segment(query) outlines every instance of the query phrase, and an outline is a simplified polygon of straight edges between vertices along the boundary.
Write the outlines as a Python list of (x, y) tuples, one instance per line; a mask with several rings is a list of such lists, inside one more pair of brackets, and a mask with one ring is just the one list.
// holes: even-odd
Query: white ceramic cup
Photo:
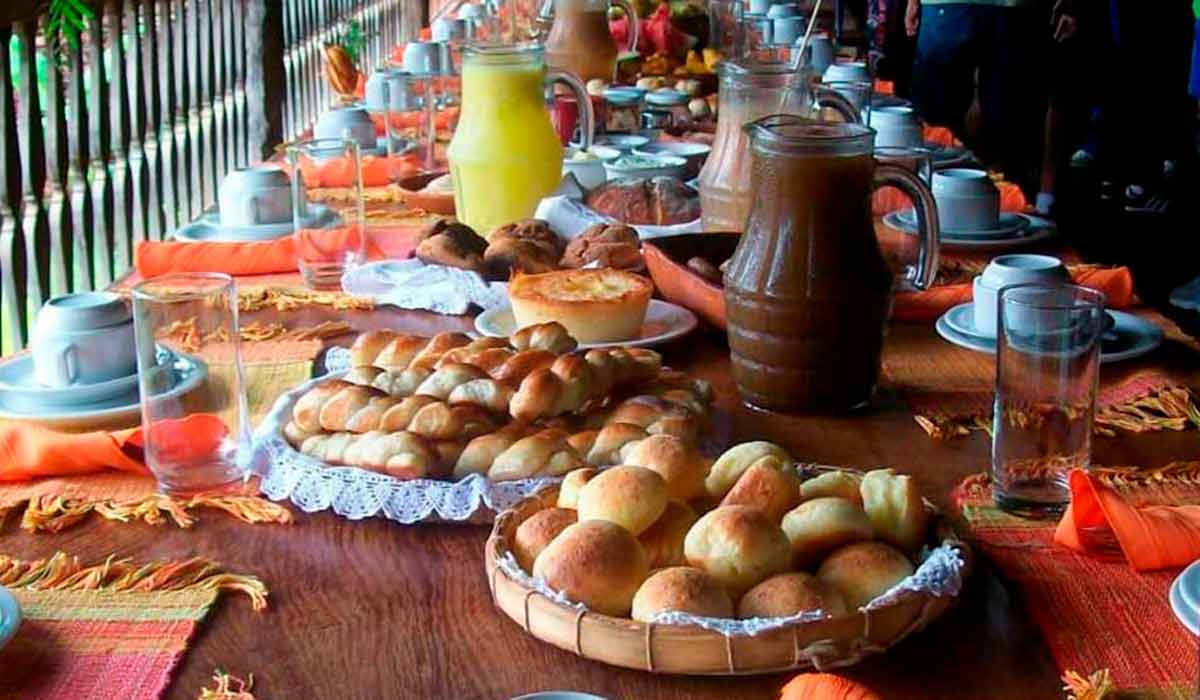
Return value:
[(998, 301), (999, 292), (1003, 287), (1021, 284), (1039, 284), (1049, 286), (1058, 286), (1070, 283), (1070, 275), (1062, 261), (1053, 256), (1030, 254), (1013, 254), (995, 257), (973, 282), (973, 321), (976, 332), (985, 337), (997, 337)]
[(805, 28), (805, 22), (804, 18), (796, 16), (797, 17), (789, 17), (775, 18), (773, 26), (773, 44), (784, 46), (790, 46), (803, 35)]
[(431, 29), (431, 39), (436, 42), (459, 41), (466, 39), (468, 30), (467, 24), (467, 20), (450, 17), (441, 17), (432, 24)]
[(442, 43), (430, 41), (431, 42), (412, 41), (406, 45), (403, 54), (403, 62), (404, 70), (415, 75), (435, 75), (441, 72), (444, 49)]
[(360, 148), (374, 150), (378, 144), (375, 125), (365, 107), (343, 107), (327, 110), (321, 114), (314, 128), (314, 139), (340, 139), (347, 138), (357, 142)]
[(800, 15), (800, 7), (798, 3), (783, 2), (772, 4), (765, 14), (769, 19), (777, 19), (787, 17), (794, 17)]
[(607, 175), (604, 164), (604, 160), (599, 156), (586, 160), (572, 159), (572, 155), (578, 150), (571, 148), (564, 151), (562, 175), (573, 174), (580, 186), (587, 190), (591, 190), (604, 184), (607, 180)]
[[(828, 34), (814, 32), (809, 41), (809, 62), (816, 74), (823, 75), (834, 61), (834, 51), (832, 41)], [(797, 45), (804, 38), (802, 36), (796, 40)]]
[[(364, 100), (366, 107), (370, 112), (381, 113), (385, 111), (384, 86), (387, 80), (395, 77), (408, 75), (406, 71), (392, 66), (385, 66), (376, 69), (367, 79), (364, 89)], [(417, 97), (411, 89), (401, 90), (397, 88), (398, 81), (393, 80), (389, 96), (390, 108), (394, 111), (416, 111), (419, 107)]]
[(849, 62), (834, 62), (829, 65), (824, 72), (822, 78), (826, 82), (861, 81), (869, 81), (871, 78), (870, 73), (865, 63), (860, 61), (853, 61)]
[(748, 0), (746, 13), (753, 15), (765, 15), (771, 7), (771, 0)]
[(107, 292), (87, 292), (64, 295), (50, 299), (39, 312), (31, 342), (35, 380), (45, 386), (57, 388), (104, 382), (128, 376), (136, 371), (136, 356), (132, 318), (129, 310), (118, 295)]
[(931, 188), (937, 204), (940, 228), (944, 231), (952, 231), (959, 235), (970, 235), (972, 231), (984, 233), (997, 226), (999, 219), (999, 192), (986, 171), (962, 168), (952, 168), (934, 172)]
[(293, 216), (291, 183), (288, 174), (278, 167), (261, 165), (231, 171), (222, 179), (218, 197), (220, 222), (223, 226), (243, 227), (290, 222)]
[(918, 147), (923, 144), (922, 126), (919, 118), (911, 107), (903, 106), (885, 106), (871, 109), (871, 127), (877, 131), (875, 142), (876, 147), (897, 147), (901, 148)]

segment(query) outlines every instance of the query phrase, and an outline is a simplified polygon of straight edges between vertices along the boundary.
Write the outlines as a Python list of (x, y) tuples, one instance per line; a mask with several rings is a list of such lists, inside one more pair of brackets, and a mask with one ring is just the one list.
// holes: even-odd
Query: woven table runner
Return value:
[(266, 608), (267, 588), (254, 576), (228, 574), (205, 559), (139, 564), (111, 559), (87, 567), (61, 552), (46, 560), (20, 561), (0, 555), (0, 584), (10, 589), (21, 605), (23, 620), (14, 638), (0, 653), (0, 700), (62, 700), (68, 698), (110, 698), (124, 700), (151, 700), (163, 695), (200, 622), (223, 591), (247, 594), (255, 611)]
[[(968, 477), (952, 494), (964, 527), (976, 548), (994, 561), (1002, 574), (1020, 589), (1027, 609), (1042, 633), (1058, 668), (1065, 674), (1104, 671), (1120, 691), (1144, 693), (1134, 697), (1191, 700), (1200, 675), (1200, 647), (1195, 639), (1175, 618), (1168, 604), (1168, 590), (1178, 571), (1135, 572), (1117, 551), (1111, 559), (1097, 559), (1054, 544), (1055, 520), (1034, 521), (1011, 516), (995, 508), (986, 474)], [(1103, 482), (1119, 491), (1126, 500), (1140, 504), (1180, 505), (1200, 503), (1200, 463), (1185, 463), (1139, 474), (1126, 469), (1093, 469)]]
[[(976, 430), (990, 430), (995, 378), (995, 356), (951, 345), (924, 326), (896, 324), (890, 328), (883, 359), (883, 376), (887, 382), (902, 393), (918, 424), (934, 439), (962, 436)], [(1141, 359), (1101, 365), (1095, 425), (1097, 433), (1111, 436), (1121, 431), (1134, 432), (1195, 429), (1200, 427), (1200, 412), (1193, 389), (1200, 387), (1200, 346), (1168, 319), (1153, 311), (1141, 310), (1137, 313), (1165, 330), (1164, 345)]]

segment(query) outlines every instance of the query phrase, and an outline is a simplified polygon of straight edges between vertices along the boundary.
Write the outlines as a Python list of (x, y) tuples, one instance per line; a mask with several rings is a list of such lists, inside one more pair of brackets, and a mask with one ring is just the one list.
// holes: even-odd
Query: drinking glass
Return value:
[(925, 184), (931, 186), (934, 161), (934, 150), (921, 146), (875, 146), (874, 153), (877, 161), (902, 167), (918, 176)]
[[(438, 78), (433, 74), (394, 73), (384, 77), (383, 90), (385, 109), (384, 120), (386, 136), (386, 148), (389, 159), (399, 155), (396, 145), (406, 142), (400, 126), (402, 114), (406, 112), (418, 112), (416, 136), (422, 167), (425, 172), (433, 172), (435, 165), (436, 128), (436, 110), (437, 100), (435, 89)], [(445, 64), (439, 60), (439, 66)], [(398, 178), (393, 174), (393, 180)]]
[(301, 206), (305, 202), (302, 178), (292, 177), (294, 236), (300, 272), (306, 285), (315, 288), (340, 288), (342, 275), (347, 268), (360, 264), (365, 260), (363, 184), (359, 143), (348, 139), (316, 139), (289, 146), (287, 152), (291, 173), (322, 172), (322, 181), (338, 181), (349, 187), (351, 206), (338, 209), (340, 216), (314, 221)]
[[(138, 284), (132, 293), (145, 459), (161, 490), (171, 494), (184, 494), (240, 485), (250, 473), (250, 429), (241, 359), (236, 286), (231, 276), (214, 273), (188, 273), (156, 277)], [(185, 391), (184, 374), (197, 372), (202, 366), (208, 374), (193, 390)]]
[(1059, 514), (1069, 501), (1067, 478), (1069, 470), (1089, 467), (1100, 354), (1100, 340), (1105, 323), (1104, 294), (1079, 286), (1014, 285), (1000, 289), (998, 306), (997, 373), (993, 422), (992, 477), (995, 500), (1000, 509), (1034, 518)]
[[(873, 82), (864, 80), (847, 80), (845, 81), (823, 81), (820, 85), (841, 95), (857, 109), (861, 117), (861, 123), (869, 126), (873, 87)], [(836, 113), (831, 112), (823, 114), (822, 118), (828, 120), (836, 117)]]

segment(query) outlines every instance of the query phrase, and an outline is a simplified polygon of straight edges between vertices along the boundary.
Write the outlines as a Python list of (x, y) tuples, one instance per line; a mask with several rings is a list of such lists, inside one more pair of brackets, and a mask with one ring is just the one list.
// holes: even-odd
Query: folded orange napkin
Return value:
[[(883, 187), (873, 192), (872, 205), (873, 216), (882, 216), (895, 211), (912, 207), (912, 201), (899, 189), (892, 187)], [(1028, 201), (1019, 186), (1014, 183), (999, 180), (996, 185), (1000, 195), (999, 205), (1002, 212), (1016, 213), (1025, 212), (1029, 207)]]
[(849, 679), (829, 673), (802, 673), (795, 677), (781, 689), (779, 700), (881, 700), (880, 696), (871, 690)]
[(83, 433), (65, 433), (22, 421), (0, 419), (0, 483), (25, 481), (42, 477), (79, 475), (109, 469), (138, 473), (149, 473), (142, 461), (141, 428), (136, 428), (113, 431), (98, 431)]
[[(973, 290), (970, 281), (959, 284), (940, 285), (923, 292), (901, 292), (896, 295), (892, 320), (916, 322), (931, 322), (953, 307), (973, 300)], [(1083, 267), (1073, 271), (1073, 283), (1103, 292), (1106, 297), (1106, 308), (1127, 309), (1133, 302), (1133, 278), (1127, 267), (1107, 268)]]
[(1096, 554), (1105, 553), (1104, 542), (1114, 537), (1131, 568), (1139, 571), (1181, 568), (1200, 558), (1200, 505), (1164, 506), (1134, 506), (1124, 501), (1120, 495), (1082, 470), (1073, 470), (1068, 477), (1071, 502), (1056, 530), (1054, 538), (1057, 543), (1080, 552)]
[(962, 145), (948, 127), (932, 126), (926, 125), (923, 129), (923, 137), (926, 142), (948, 147), (957, 147)]

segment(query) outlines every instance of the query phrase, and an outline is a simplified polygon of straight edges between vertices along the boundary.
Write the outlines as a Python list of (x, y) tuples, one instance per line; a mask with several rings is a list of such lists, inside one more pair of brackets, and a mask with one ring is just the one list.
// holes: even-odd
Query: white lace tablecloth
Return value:
[(497, 513), (559, 480), (552, 476), (495, 483), (476, 473), (458, 481), (425, 479), (403, 480), (353, 467), (331, 467), (294, 449), (283, 437), (282, 428), (290, 419), (293, 405), (299, 397), (317, 383), (340, 377), (345, 372), (337, 372), (312, 380), (281, 396), (255, 433), (255, 449), (266, 465), (260, 489), (271, 499), (289, 501), (307, 513), (331, 509), (339, 515), (354, 520), (380, 515), (403, 524), (431, 521), (490, 523)]

